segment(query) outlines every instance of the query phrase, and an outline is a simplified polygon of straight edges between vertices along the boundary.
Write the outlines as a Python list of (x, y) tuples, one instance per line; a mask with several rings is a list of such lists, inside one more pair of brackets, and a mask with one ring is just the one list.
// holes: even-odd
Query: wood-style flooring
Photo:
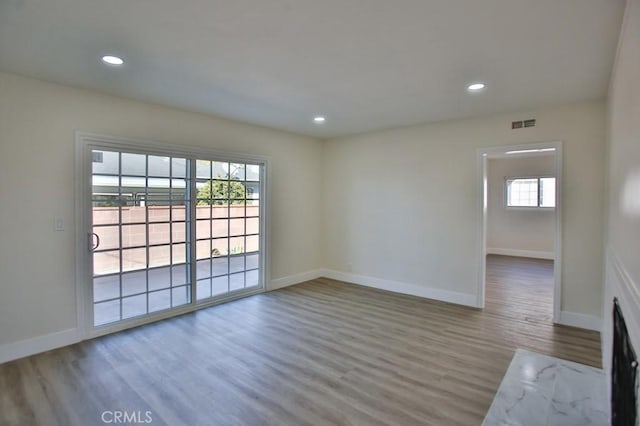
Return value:
[(114, 411), (125, 412), (130, 420), (152, 420), (151, 425), (322, 425), (326, 424), (391, 425), (480, 425), (517, 347), (596, 366), (600, 366), (600, 345), (598, 333), (551, 324), (552, 262), (489, 255), (486, 308), (480, 310), (321, 279), (221, 305), (160, 322), (0, 365), (0, 425), (99, 425), (114, 418)]

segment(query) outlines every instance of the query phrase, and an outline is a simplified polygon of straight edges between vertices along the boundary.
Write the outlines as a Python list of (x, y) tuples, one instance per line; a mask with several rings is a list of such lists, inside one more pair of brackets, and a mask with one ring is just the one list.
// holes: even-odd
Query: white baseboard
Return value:
[(81, 340), (77, 329), (73, 328), (33, 338), (11, 343), (0, 345), (0, 364), (10, 361), (72, 344), (79, 342)]
[(360, 275), (327, 269), (322, 271), (322, 276), (332, 279), (399, 293), (412, 295), (445, 302), (473, 307), (477, 307), (477, 299), (475, 294), (469, 294), (446, 290), (425, 286), (395, 281)]
[(322, 270), (317, 269), (296, 274), (276, 279), (271, 280), (267, 290), (274, 290), (296, 284), (318, 278), (322, 276)]
[(560, 316), (557, 322), (558, 324), (581, 328), (600, 332), (602, 328), (602, 319), (595, 316), (589, 315), (566, 311), (561, 311)]
[(523, 257), (541, 259), (554, 260), (555, 257), (554, 252), (543, 251), (527, 250), (512, 249), (496, 248), (487, 248), (486, 253), (489, 254), (502, 255), (506, 256)]

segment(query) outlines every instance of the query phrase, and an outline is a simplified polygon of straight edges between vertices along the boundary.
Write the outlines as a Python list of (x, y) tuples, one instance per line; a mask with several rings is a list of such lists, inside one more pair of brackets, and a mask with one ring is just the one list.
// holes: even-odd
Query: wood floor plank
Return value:
[(350, 424), (375, 425), (480, 425), (517, 347), (600, 367), (600, 342), (598, 333), (552, 324), (553, 262), (488, 255), (486, 307), (481, 310), (382, 291), (323, 278), (252, 297), (0, 365), (0, 425), (101, 425), (101, 413), (106, 410), (151, 413), (154, 425)]

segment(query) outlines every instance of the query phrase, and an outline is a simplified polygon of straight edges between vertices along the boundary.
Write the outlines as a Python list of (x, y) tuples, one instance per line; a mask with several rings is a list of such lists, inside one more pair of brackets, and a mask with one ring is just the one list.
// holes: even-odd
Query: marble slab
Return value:
[(529, 351), (518, 349), (515, 354), (483, 423), (483, 426), (534, 426), (609, 425), (610, 407), (607, 397), (607, 384), (606, 375), (603, 370), (545, 355)]

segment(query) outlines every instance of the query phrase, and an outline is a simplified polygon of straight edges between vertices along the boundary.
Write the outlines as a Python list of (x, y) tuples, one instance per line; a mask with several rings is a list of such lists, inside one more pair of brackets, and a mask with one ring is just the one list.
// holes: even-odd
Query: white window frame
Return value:
[[(269, 192), (270, 158), (266, 156), (230, 152), (216, 149), (175, 144), (97, 134), (88, 132), (75, 131), (75, 187), (76, 201), (75, 205), (76, 219), (76, 300), (77, 322), (80, 340), (96, 337), (190, 312), (236, 299), (262, 293), (268, 290), (270, 273), (270, 230), (269, 213), (270, 209)], [(260, 183), (261, 187), (260, 232), (260, 286), (257, 290), (214, 300), (197, 301), (194, 285), (192, 293), (192, 303), (172, 309), (120, 321), (111, 325), (93, 326), (93, 307), (91, 259), (91, 253), (88, 249), (88, 236), (91, 231), (91, 213), (88, 207), (91, 197), (91, 162), (93, 149), (101, 149), (153, 155), (178, 156), (189, 159), (222, 161), (257, 164), (261, 166)]]
[[(532, 176), (508, 176), (504, 178), (503, 192), (504, 196), (504, 206), (506, 209), (521, 210), (536, 210), (555, 211), (557, 204), (557, 197), (554, 201), (554, 206), (541, 206), (540, 193), (540, 179), (551, 178), (556, 179), (556, 188), (557, 186), (557, 180), (555, 176), (549, 175), (536, 175)], [(538, 205), (536, 206), (515, 206), (509, 205), (509, 181), (517, 180), (520, 179), (529, 179), (527, 180), (538, 179), (538, 195), (537, 199)], [(557, 187), (556, 190), (557, 193)]]

